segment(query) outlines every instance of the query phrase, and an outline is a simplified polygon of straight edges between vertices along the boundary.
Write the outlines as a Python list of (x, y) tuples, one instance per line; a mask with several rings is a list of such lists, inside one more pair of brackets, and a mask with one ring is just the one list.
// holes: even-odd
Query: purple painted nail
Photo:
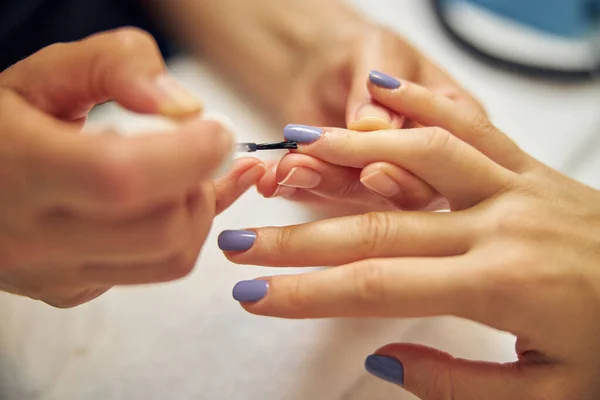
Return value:
[(323, 129), (321, 128), (310, 126), (305, 125), (289, 124), (284, 129), (284, 136), (287, 140), (294, 141), (301, 143), (310, 143), (315, 141), (321, 137), (323, 133)]
[(404, 382), (404, 368), (401, 362), (393, 357), (373, 354), (367, 357), (365, 361), (365, 368), (368, 372), (377, 377), (386, 381), (403, 386)]
[(245, 251), (250, 249), (253, 245), (256, 239), (256, 233), (252, 231), (242, 230), (225, 230), (219, 235), (218, 240), (218, 245), (221, 250), (226, 251)]
[(389, 89), (398, 89), (401, 85), (400, 81), (393, 77), (378, 71), (372, 70), (369, 75), (369, 79), (371, 83), (382, 88)]
[(243, 302), (256, 302), (262, 299), (266, 296), (269, 286), (267, 281), (261, 280), (250, 280), (246, 281), (241, 281), (236, 284), (233, 289), (232, 293), (233, 297), (236, 301)]

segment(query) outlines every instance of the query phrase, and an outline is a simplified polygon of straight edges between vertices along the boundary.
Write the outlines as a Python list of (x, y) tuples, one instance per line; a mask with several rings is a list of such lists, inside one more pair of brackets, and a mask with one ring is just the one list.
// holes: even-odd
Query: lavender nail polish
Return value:
[(225, 230), (219, 235), (218, 240), (218, 245), (221, 250), (226, 251), (245, 251), (250, 249), (253, 245), (256, 239), (256, 233), (252, 231), (242, 230)]
[(382, 88), (389, 89), (398, 89), (401, 85), (400, 81), (393, 77), (378, 71), (372, 70), (369, 75), (369, 79), (371, 83)]
[(402, 386), (404, 383), (404, 369), (402, 363), (398, 360), (390, 356), (376, 355), (374, 354), (367, 357), (365, 361), (365, 368), (368, 372), (377, 377), (386, 381)]
[(233, 297), (236, 301), (243, 302), (256, 302), (260, 300), (266, 296), (269, 286), (267, 281), (261, 280), (250, 280), (246, 281), (241, 281), (236, 284), (233, 289), (232, 293)]
[(284, 136), (287, 140), (294, 141), (301, 143), (310, 143), (315, 141), (321, 137), (323, 133), (323, 129), (321, 128), (310, 126), (305, 125), (289, 124), (284, 129)]

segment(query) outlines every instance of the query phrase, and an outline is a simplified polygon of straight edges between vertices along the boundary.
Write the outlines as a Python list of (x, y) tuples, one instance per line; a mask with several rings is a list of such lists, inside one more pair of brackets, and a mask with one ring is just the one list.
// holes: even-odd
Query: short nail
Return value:
[(241, 281), (236, 284), (233, 289), (232, 293), (233, 297), (236, 301), (243, 302), (254, 302), (258, 301), (262, 299), (266, 296), (269, 286), (267, 281), (261, 280), (249, 280), (247, 281)]
[(374, 355), (369, 355), (365, 361), (365, 368), (368, 372), (377, 377), (384, 380), (395, 384), (402, 385), (404, 384), (404, 369), (402, 363), (398, 360), (390, 356)]
[(294, 141), (301, 143), (310, 143), (315, 141), (321, 137), (323, 133), (323, 129), (321, 128), (310, 126), (305, 125), (289, 124), (284, 129), (284, 136), (287, 140)]
[(285, 186), (294, 188), (298, 188), (309, 189), (314, 188), (319, 185), (322, 178), (319, 173), (309, 168), (303, 167), (294, 167), (289, 173), (278, 185)]
[(390, 176), (385, 173), (380, 171), (377, 171), (371, 174), (370, 174), (365, 177), (360, 179), (361, 183), (368, 189), (381, 196), (388, 198), (396, 196), (401, 192), (401, 187)]
[(356, 115), (356, 118), (353, 124), (354, 126), (353, 130), (377, 130), (390, 129), (392, 124), (392, 118), (389, 112), (382, 107), (371, 104), (366, 104), (359, 109)]
[(401, 83), (397, 79), (393, 77), (378, 71), (372, 70), (369, 75), (370, 82), (379, 87), (387, 89), (396, 89), (400, 87)]
[(155, 78), (153, 82), (155, 96), (159, 104), (159, 111), (164, 115), (174, 117), (198, 113), (202, 111), (203, 105), (201, 101), (177, 82), (173, 77), (166, 73), (163, 73)]
[(249, 187), (257, 183), (258, 180), (266, 173), (267, 169), (265, 165), (261, 163), (261, 164), (256, 165), (251, 168), (247, 171), (242, 174), (238, 180), (238, 187)]
[(228, 230), (221, 232), (218, 238), (218, 245), (221, 250), (226, 251), (244, 251), (248, 250), (253, 246), (256, 239), (256, 233), (251, 231), (243, 230)]
[(279, 185), (278, 186), (276, 190), (271, 197), (275, 198), (276, 197), (290, 197), (292, 196), (297, 192), (297, 188), (287, 186)]

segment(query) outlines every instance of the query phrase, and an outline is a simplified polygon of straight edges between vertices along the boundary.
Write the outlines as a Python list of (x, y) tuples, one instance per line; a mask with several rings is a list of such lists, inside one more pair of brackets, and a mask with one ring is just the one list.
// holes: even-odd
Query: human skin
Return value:
[(279, 267), (325, 266), (336, 267), (304, 274), (266, 277), (237, 284), (233, 293), (247, 311), (255, 314), (287, 318), (357, 317), (420, 317), (452, 315), (475, 321), (516, 335), (516, 362), (504, 364), (487, 363), (458, 359), (430, 348), (400, 343), (380, 347), (365, 363), (370, 372), (403, 387), (424, 400), (595, 399), (600, 395), (600, 341), (600, 192), (575, 181), (546, 166), (522, 151), (481, 113), (463, 107), (416, 84), (391, 78), (398, 82), (398, 87), (381, 87), (370, 81), (367, 88), (376, 101), (419, 122), (424, 128), (395, 131), (356, 132), (333, 128), (315, 128), (321, 132), (297, 150), (332, 164), (361, 169), (377, 160), (395, 164), (425, 181), (448, 201), (451, 212), (377, 212), (286, 227), (253, 228), (223, 233), (219, 244), (234, 263)]
[[(376, 69), (417, 83), (452, 99), (465, 107), (482, 110), (481, 105), (443, 70), (396, 33), (369, 20), (361, 13), (354, 10), (342, 0), (289, 0), (283, 1), (261, 0), (222, 0), (213, 2), (190, 0), (181, 0), (175, 3), (153, 0), (141, 0), (170, 33), (189, 49), (207, 60), (223, 76), (247, 94), (250, 102), (268, 111), (268, 115), (281, 123), (290, 123), (349, 128), (362, 131), (418, 126), (416, 122), (374, 102), (363, 81), (371, 69)], [(367, 167), (371, 179), (359, 180), (360, 171), (350, 168), (334, 167), (307, 154), (298, 153), (284, 159), (279, 166), (272, 164), (258, 186), (259, 192), (266, 197), (284, 197), (333, 212), (348, 214), (362, 212), (377, 205), (379, 210), (402, 209), (437, 209), (446, 207), (447, 203), (423, 181), (390, 163), (381, 162)], [(394, 206), (370, 191), (370, 184), (379, 173), (398, 177), (401, 187), (396, 193)], [(280, 184), (293, 169), (300, 183), (288, 180), (284, 186)], [(337, 175), (337, 186), (317, 178)]]
[[(71, 307), (93, 299), (115, 285), (151, 283), (181, 278), (191, 272), (214, 218), (264, 174), (265, 166), (258, 160), (246, 158), (237, 161), (227, 175), (213, 182), (212, 175), (233, 150), (233, 138), (218, 122), (200, 119), (202, 104), (167, 75), (163, 61), (153, 39), (146, 33), (131, 28), (95, 35), (78, 42), (50, 46), (0, 73), (0, 258), (0, 290), (31, 297), (58, 307)], [(111, 100), (134, 112), (166, 116), (177, 121), (172, 131), (147, 132), (141, 137), (123, 137), (110, 130), (95, 131), (93, 135), (81, 133), (88, 112), (94, 105)]]

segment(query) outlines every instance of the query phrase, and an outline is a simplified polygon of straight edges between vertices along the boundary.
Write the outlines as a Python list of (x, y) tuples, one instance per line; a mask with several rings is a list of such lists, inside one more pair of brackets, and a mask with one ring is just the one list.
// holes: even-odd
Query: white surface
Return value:
[[(264, 200), (251, 192), (216, 221), (197, 268), (188, 279), (170, 284), (114, 290), (89, 304), (70, 310), (57, 310), (29, 300), (0, 294), (0, 400), (198, 399), (325, 400), (412, 399), (393, 386), (367, 376), (362, 367), (364, 357), (380, 345), (394, 341), (409, 341), (435, 346), (459, 356), (495, 361), (513, 360), (514, 338), (480, 326), (450, 318), (429, 319), (418, 321), (349, 321), (335, 320), (313, 321), (288, 321), (249, 316), (231, 299), (230, 292), (235, 282), (273, 272), (257, 268), (230, 265), (216, 247), (216, 235), (223, 229), (262, 225), (279, 225), (307, 221), (312, 217), (306, 210), (281, 200)], [(554, 167), (569, 165), (590, 184), (600, 187), (598, 140), (594, 151), (589, 143), (600, 127), (600, 86), (572, 87), (533, 82), (507, 75), (482, 65), (457, 50), (439, 32), (423, 0), (354, 0), (380, 20), (394, 26), (441, 63), (485, 102), (496, 122), (508, 132), (527, 150)], [(241, 139), (260, 140), (280, 135), (204, 67), (184, 62), (173, 66), (174, 73), (206, 99), (209, 110), (222, 112), (233, 119)], [(96, 117), (101, 121), (125, 123), (123, 115), (109, 109)]]

